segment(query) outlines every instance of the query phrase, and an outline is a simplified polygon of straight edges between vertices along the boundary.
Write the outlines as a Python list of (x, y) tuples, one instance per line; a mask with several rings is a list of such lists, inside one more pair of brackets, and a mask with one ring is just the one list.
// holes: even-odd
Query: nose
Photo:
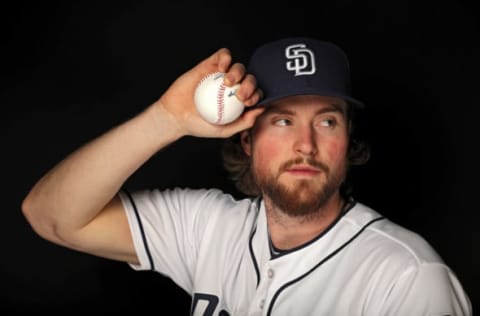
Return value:
[(316, 136), (315, 132), (311, 126), (298, 127), (296, 131), (296, 137), (294, 147), (295, 152), (304, 155), (310, 156), (315, 155), (318, 151), (316, 140)]

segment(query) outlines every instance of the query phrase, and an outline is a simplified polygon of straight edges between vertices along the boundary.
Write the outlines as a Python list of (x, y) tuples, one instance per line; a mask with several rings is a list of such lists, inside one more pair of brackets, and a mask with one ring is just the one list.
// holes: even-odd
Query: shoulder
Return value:
[(204, 188), (197, 189), (186, 187), (173, 187), (175, 188), (157, 189), (159, 188), (151, 189), (144, 189), (131, 192), (125, 189), (120, 192), (120, 194), (124, 199), (147, 200), (155, 201), (160, 200), (171, 200), (180, 202), (183, 200), (187, 200), (200, 201), (206, 199), (216, 199), (220, 198), (223, 200), (234, 200), (230, 194), (225, 193), (219, 189), (214, 188), (210, 189)]
[(179, 211), (184, 210), (192, 214), (197, 211), (202, 212), (214, 212), (222, 210), (224, 212), (230, 213), (229, 210), (249, 209), (254, 200), (249, 198), (239, 199), (235, 198), (232, 194), (223, 191), (217, 188), (200, 188), (178, 187), (163, 189), (145, 189), (132, 192), (125, 190), (120, 191), (120, 196), (125, 204), (129, 204), (140, 209), (168, 209), (171, 211)]
[(355, 206), (345, 215), (345, 220), (351, 225), (359, 228), (365, 226), (365, 231), (362, 235), (362, 239), (368, 242), (371, 246), (384, 251), (387, 256), (397, 259), (403, 258), (413, 264), (417, 265), (429, 263), (444, 263), (436, 251), (424, 237), (417, 233), (384, 217), (379, 213), (366, 205), (357, 202)]
[[(455, 274), (426, 239), (419, 234), (384, 217), (379, 213), (365, 205), (358, 203), (343, 217), (347, 229), (359, 231), (363, 229), (362, 233), (357, 236), (362, 246), (357, 246), (354, 252), (359, 265), (366, 263), (373, 271), (370, 277), (376, 288), (382, 288), (388, 296), (381, 298), (390, 302), (387, 306), (398, 308), (397, 312), (390, 311), (386, 313), (417, 315), (422, 313), (421, 310), (442, 310), (455, 315), (469, 315), (470, 305), (469, 299)], [(409, 313), (400, 313), (405, 308), (409, 309)], [(453, 300), (457, 302), (452, 305)]]

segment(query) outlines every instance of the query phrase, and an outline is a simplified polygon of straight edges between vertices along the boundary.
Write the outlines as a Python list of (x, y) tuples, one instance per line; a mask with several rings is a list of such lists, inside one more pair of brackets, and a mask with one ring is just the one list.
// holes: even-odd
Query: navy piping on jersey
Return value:
[(342, 250), (360, 235), (367, 227), (376, 222), (386, 218), (382, 216), (372, 220), (363, 226), (358, 232), (342, 245), (334, 251), (321, 260), (318, 264), (304, 274), (295, 279), (292, 280), (286, 283), (281, 287), (277, 291), (274, 295), (270, 303), (268, 308), (267, 315), (271, 315), (274, 303), (281, 293), (284, 290), (291, 285), (301, 280), (311, 273)]
[[(253, 238), (256, 232), (257, 227), (255, 226), (250, 236), (249, 243), (249, 249), (250, 253), (257, 276), (257, 288), (260, 282), (260, 272), (259, 267), (254, 254), (253, 247)], [(261, 197), (256, 197), (254, 203), (256, 203), (257, 209), (257, 220), (259, 215), (261, 202)]]
[(251, 256), (256, 273), (257, 277), (257, 287), (258, 287), (260, 280), (260, 273), (257, 261), (256, 260), (253, 250), (253, 245), (252, 247), (253, 242), (253, 238), (256, 232), (256, 228), (255, 228), (252, 233), (250, 237), (249, 246), (249, 248)]
[[(271, 260), (275, 259), (286, 254), (293, 252), (309, 245), (317, 240), (327, 233), (330, 229), (336, 225), (337, 222), (355, 206), (357, 202), (353, 197), (349, 197), (346, 204), (340, 214), (337, 218), (326, 230), (310, 241), (300, 246), (287, 250), (280, 250), (279, 253), (275, 254), (271, 251), (271, 247), (275, 247), (271, 243), (270, 236), (268, 236), (268, 240), (270, 245)], [(249, 244), (249, 248), (252, 260), (257, 276), (257, 288), (260, 282), (260, 272), (259, 268), (253, 249), (253, 238), (256, 232), (256, 226), (250, 237)], [(257, 198), (257, 215), (260, 210), (261, 198)]]
[(154, 270), (154, 265), (153, 261), (148, 245), (144, 230), (138, 210), (132, 196), (131, 195), (127, 190), (123, 190), (123, 192), (125, 192), (129, 199), (131, 203), (134, 210), (134, 214), (135, 214), (139, 227), (141, 233), (142, 239), (144, 246), (149, 262), (150, 266), (150, 270)]
[[(270, 247), (271, 253), (271, 259), (273, 260), (289, 253), (296, 251), (305, 247), (315, 242), (330, 231), (340, 220), (347, 213), (355, 206), (357, 202), (353, 197), (349, 197), (346, 203), (342, 209), (339, 215), (327, 228), (316, 237), (309, 241), (297, 247), (292, 248), (287, 250), (281, 250), (277, 248), (271, 243), (271, 239), (269, 234), (268, 238), (271, 248)], [(272, 248), (277, 251), (276, 253), (272, 251)]]

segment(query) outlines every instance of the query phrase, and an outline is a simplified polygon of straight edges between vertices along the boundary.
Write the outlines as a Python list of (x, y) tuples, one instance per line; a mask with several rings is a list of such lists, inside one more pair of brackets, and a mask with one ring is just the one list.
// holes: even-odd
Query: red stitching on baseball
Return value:
[(217, 98), (217, 119), (216, 123), (218, 124), (221, 123), (223, 117), (224, 109), (224, 96), (225, 90), (226, 88), (224, 83), (222, 83), (218, 91)]

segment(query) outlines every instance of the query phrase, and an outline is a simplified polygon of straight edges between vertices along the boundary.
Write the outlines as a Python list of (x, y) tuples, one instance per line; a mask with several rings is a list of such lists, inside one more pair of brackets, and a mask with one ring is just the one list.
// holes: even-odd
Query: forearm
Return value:
[(109, 131), (78, 149), (62, 161), (37, 182), (25, 200), (23, 207), (24, 213), (37, 231), (52, 234), (51, 230), (59, 230), (72, 231), (79, 230), (92, 220), (114, 196), (129, 177), (156, 152), (182, 136), (172, 116), (157, 104), (150, 107), (135, 117)]
[(169, 144), (186, 135), (197, 137), (227, 137), (253, 126), (256, 118), (263, 110), (259, 108), (247, 111), (237, 120), (226, 125), (210, 124), (199, 116), (194, 103), (194, 91), (198, 83), (206, 74), (218, 71), (227, 72), (226, 77), (231, 84), (242, 82), (237, 93), (246, 106), (254, 106), (259, 99), (261, 94), (252, 75), (245, 75), (245, 68), (239, 63), (231, 64), (231, 55), (227, 49), (220, 49), (177, 78), (163, 94), (157, 102), (135, 117), (103, 134), (80, 148), (64, 159), (37, 182), (25, 199), (22, 205), (23, 212), (30, 224), (39, 235), (54, 242), (76, 249), (108, 257), (136, 262), (133, 246), (127, 221), (123, 208), (118, 199), (112, 199), (127, 179), (154, 154)]

